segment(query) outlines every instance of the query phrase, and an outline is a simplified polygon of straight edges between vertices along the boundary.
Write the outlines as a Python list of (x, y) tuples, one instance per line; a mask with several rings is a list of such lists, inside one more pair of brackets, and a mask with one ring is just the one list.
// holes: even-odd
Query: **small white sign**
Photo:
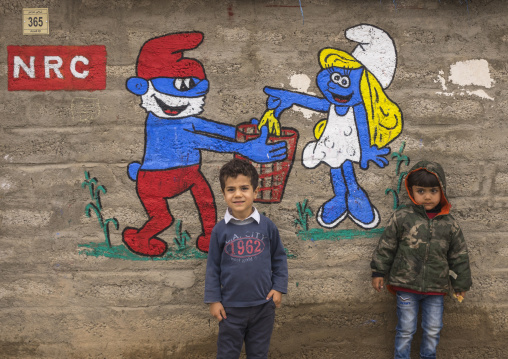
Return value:
[(49, 34), (49, 23), (48, 8), (23, 8), (23, 35), (40, 35)]

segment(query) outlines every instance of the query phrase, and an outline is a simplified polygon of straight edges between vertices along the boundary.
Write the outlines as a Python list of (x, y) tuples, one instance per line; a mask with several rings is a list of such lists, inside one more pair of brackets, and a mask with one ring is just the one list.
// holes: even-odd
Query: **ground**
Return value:
[[(396, 321), (395, 307), (392, 308), (384, 303), (363, 304), (363, 306), (338, 303), (333, 303), (292, 306), (286, 306), (278, 310), (269, 357), (285, 359), (305, 358), (312, 359), (338, 358), (385, 359), (393, 358), (393, 343)], [(444, 326), (438, 351), (438, 358), (477, 359), (508, 358), (508, 349), (506, 345), (507, 333), (494, 333), (492, 324), (487, 314), (480, 309), (450, 304), (445, 307)], [(170, 356), (174, 359), (195, 359), (214, 358), (216, 337), (212, 336), (200, 344), (189, 346), (175, 355)], [(415, 337), (412, 354), (412, 358), (418, 358), (419, 330)], [(240, 358), (245, 358), (244, 353)]]

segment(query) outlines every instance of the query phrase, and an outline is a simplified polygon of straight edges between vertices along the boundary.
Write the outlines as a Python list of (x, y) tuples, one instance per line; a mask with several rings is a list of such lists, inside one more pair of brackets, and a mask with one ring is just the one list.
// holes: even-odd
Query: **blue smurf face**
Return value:
[(363, 71), (363, 68), (355, 69), (345, 69), (336, 67), (332, 67), (321, 70), (318, 74), (317, 79), (317, 85), (327, 100), (331, 103), (337, 106), (353, 106), (363, 101), (362, 100), (360, 90), (360, 82)]
[[(209, 82), (205, 79), (201, 80), (195, 77), (179, 78), (173, 78), (161, 77), (159, 78), (155, 78), (150, 80), (155, 90), (163, 94), (181, 97), (200, 97), (206, 95), (209, 89)], [(126, 83), (128, 90), (137, 95), (144, 95), (148, 90), (148, 81), (144, 79), (136, 77), (130, 77)]]
[(202, 80), (193, 77), (181, 78), (166, 78), (162, 77), (160, 78), (156, 78), (151, 80), (153, 85), (156, 90), (162, 93), (169, 95), (185, 97), (199, 97), (205, 95), (208, 91), (208, 82), (206, 79)]
[(128, 79), (126, 86), (128, 90), (137, 95), (141, 96), (142, 101), (141, 106), (148, 112), (152, 113), (158, 117), (170, 119), (179, 118), (195, 115), (202, 113), (204, 104), (204, 100), (209, 88), (209, 82), (205, 79), (201, 80), (195, 77), (179, 78), (169, 78), (163, 77), (147, 80), (137, 77), (132, 77)]

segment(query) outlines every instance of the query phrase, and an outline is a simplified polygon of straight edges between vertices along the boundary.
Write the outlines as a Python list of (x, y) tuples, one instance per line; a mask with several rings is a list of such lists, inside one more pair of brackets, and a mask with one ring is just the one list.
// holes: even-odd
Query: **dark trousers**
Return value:
[(223, 319), (219, 324), (219, 333), (217, 343), (217, 359), (238, 359), (240, 355), (243, 343), (245, 340), (245, 348), (248, 359), (266, 359), (268, 355), (270, 340), (273, 329), (275, 314), (275, 305), (272, 299), (266, 303), (258, 306), (248, 307), (224, 307), (228, 319)]

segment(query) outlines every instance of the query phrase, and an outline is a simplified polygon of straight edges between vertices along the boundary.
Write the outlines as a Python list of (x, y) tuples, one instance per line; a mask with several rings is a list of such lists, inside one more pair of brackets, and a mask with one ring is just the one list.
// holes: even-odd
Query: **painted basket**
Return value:
[[(257, 163), (249, 160), (241, 155), (235, 154), (236, 158), (247, 160), (255, 166), (259, 174), (259, 183), (260, 189), (254, 202), (269, 203), (279, 203), (282, 199), (287, 180), (293, 164), (299, 135), (296, 129), (283, 127), (281, 130), (281, 136), (274, 136), (270, 135), (268, 138), (268, 143), (274, 143), (284, 141), (287, 143), (287, 157), (285, 160), (264, 164)], [(236, 141), (243, 142), (259, 137), (260, 132), (255, 124), (245, 123), (237, 126)]]

